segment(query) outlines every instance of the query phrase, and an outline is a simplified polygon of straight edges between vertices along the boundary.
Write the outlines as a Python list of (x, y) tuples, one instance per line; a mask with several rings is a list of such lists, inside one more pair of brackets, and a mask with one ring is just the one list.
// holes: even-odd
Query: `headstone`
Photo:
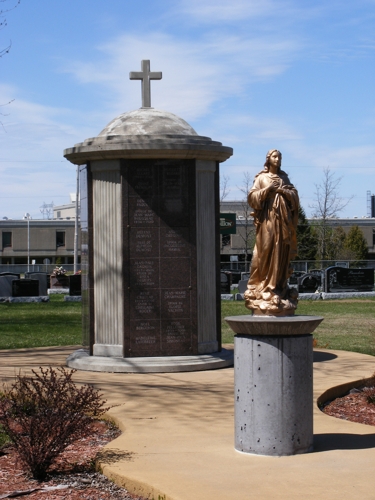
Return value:
[(313, 274), (307, 273), (309, 274), (304, 274), (302, 277), (298, 278), (298, 292), (301, 293), (315, 293), (322, 283), (321, 282), (321, 276), (314, 274)]
[(68, 289), (69, 287), (69, 277), (65, 275), (59, 276), (50, 275), (50, 288), (53, 289)]
[(232, 294), (227, 294), (223, 293), (225, 294), (221, 294), (221, 300), (230, 301), (234, 301), (234, 295)]
[(69, 296), (81, 296), (81, 274), (77, 274), (73, 275), (69, 275)]
[(12, 295), (12, 282), (15, 280), (19, 279), (19, 275), (15, 274), (7, 273), (1, 273), (0, 276), (0, 297), (11, 297)]
[(28, 272), (26, 273), (25, 274), (25, 278), (28, 279), (38, 280), (39, 282), (39, 294), (42, 296), (47, 296), (47, 289), (49, 288), (48, 283), (48, 274), (46, 273), (34, 272)]
[(32, 279), (21, 279), (12, 281), (12, 297), (39, 297), (39, 281)]
[(324, 270), (322, 269), (311, 269), (310, 271), (309, 269), (309, 274), (317, 275), (322, 276), (322, 275), (324, 272)]
[(304, 275), (307, 274), (303, 271), (294, 271), (292, 275), (290, 276), (288, 281), (289, 285), (298, 285), (298, 279)]
[(221, 294), (230, 294), (231, 292), (232, 276), (231, 272), (225, 271), (221, 271)]
[(5, 272), (1, 272), (0, 275), (1, 276), (12, 276), (18, 278), (16, 279), (20, 279), (20, 274), (18, 273)]
[(333, 266), (325, 270), (325, 292), (329, 293), (352, 292), (359, 292), (374, 291), (374, 269), (362, 269), (348, 268), (350, 269)]
[(238, 285), (238, 289), (239, 293), (243, 294), (246, 290), (247, 288), (248, 280), (244, 279), (243, 279), (239, 281)]

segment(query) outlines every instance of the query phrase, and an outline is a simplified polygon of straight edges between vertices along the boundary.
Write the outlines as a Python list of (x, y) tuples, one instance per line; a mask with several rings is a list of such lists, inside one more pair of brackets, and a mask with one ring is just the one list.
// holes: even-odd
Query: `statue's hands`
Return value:
[(279, 187), (276, 191), (276, 192), (282, 195), (289, 200), (291, 199), (292, 192), (291, 191), (292, 186), (288, 185), (283, 185), (285, 186)]
[(280, 185), (279, 181), (275, 180), (271, 182), (267, 188), (269, 192), (279, 192), (280, 186)]

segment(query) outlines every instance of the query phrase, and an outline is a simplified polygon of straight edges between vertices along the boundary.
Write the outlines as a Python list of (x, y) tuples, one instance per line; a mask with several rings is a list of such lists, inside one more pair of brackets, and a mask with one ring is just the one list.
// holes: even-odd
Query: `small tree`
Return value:
[(252, 187), (253, 183), (253, 179), (249, 172), (244, 172), (242, 184), (236, 187), (243, 193), (244, 197), (241, 203), (241, 211), (239, 214), (243, 231), (239, 231), (238, 233), (243, 243), (243, 247), (245, 255), (245, 264), (248, 257), (249, 252), (252, 252), (255, 244), (255, 230), (252, 213), (252, 209), (249, 205), (247, 200), (249, 192)]
[(220, 177), (220, 202), (223, 202), (228, 195), (230, 191), (230, 190), (228, 186), (229, 180), (229, 176), (225, 175), (221, 176)]
[(346, 239), (346, 234), (344, 230), (340, 225), (336, 228), (330, 228), (327, 230), (326, 249), (326, 253), (328, 260), (345, 259), (349, 258), (344, 248)]
[(298, 214), (297, 237), (297, 256), (296, 260), (314, 260), (317, 252), (317, 237), (309, 223), (306, 217), (305, 212), (302, 206), (300, 204)]
[(9, 390), (5, 389), (0, 398), (0, 423), (14, 444), (22, 464), (26, 469), (30, 471), (34, 479), (41, 480), (45, 479), (48, 469), (56, 458), (70, 444), (79, 438), (89, 435), (90, 431), (89, 424), (93, 419), (103, 415), (110, 407), (104, 407), (105, 401), (101, 399), (101, 394), (91, 386), (85, 385), (78, 388), (72, 380), (72, 376), (75, 370), (69, 371), (59, 367), (56, 372), (52, 367), (45, 369), (40, 367), (38, 372), (33, 370), (34, 377), (18, 375), (14, 383)]
[(318, 220), (315, 226), (315, 230), (318, 240), (318, 253), (317, 257), (321, 260), (326, 260), (328, 257), (328, 249), (329, 241), (332, 235), (332, 231), (329, 225), (329, 219), (334, 218), (344, 209), (351, 200), (352, 196), (347, 199), (342, 198), (339, 194), (342, 177), (336, 178), (334, 173), (328, 167), (323, 170), (323, 179), (320, 184), (315, 184), (315, 198), (314, 203), (310, 206), (313, 210), (313, 214)]
[(367, 242), (360, 228), (356, 225), (351, 227), (346, 237), (344, 246), (347, 250), (351, 251), (354, 257), (353, 258), (357, 260), (364, 260), (367, 258), (368, 250)]

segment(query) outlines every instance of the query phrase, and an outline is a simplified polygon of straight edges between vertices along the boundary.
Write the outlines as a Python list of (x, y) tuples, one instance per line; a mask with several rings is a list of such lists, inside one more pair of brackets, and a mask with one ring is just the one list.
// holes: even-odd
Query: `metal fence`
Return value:
[[(44, 272), (49, 274), (53, 274), (52, 273), (56, 266), (56, 264), (29, 264), (31, 265), (23, 264), (17, 264), (13, 265), (9, 264), (0, 264), (0, 273), (7, 272), (19, 274), (24, 274), (28, 272)], [(74, 271), (74, 264), (65, 264), (57, 267), (63, 267), (71, 275)], [(76, 270), (80, 270), (80, 266), (78, 266)]]
[(310, 272), (314, 270), (323, 270), (329, 267), (335, 266), (349, 268), (356, 268), (365, 269), (371, 268), (375, 270), (375, 260), (367, 260), (363, 261), (353, 260), (327, 260), (321, 261), (315, 260), (313, 261), (295, 261), (291, 262), (291, 267), (296, 271), (301, 271), (306, 273)]
[[(312, 261), (295, 261), (291, 262), (291, 267), (297, 272), (309, 273), (318, 270), (323, 271), (329, 267), (336, 266), (349, 268), (366, 269), (371, 268), (375, 270), (375, 260), (360, 261), (350, 260), (345, 261), (341, 260), (319, 261), (316, 260)], [(249, 263), (233, 261), (235, 262), (221, 262), (221, 271), (230, 271), (232, 274), (232, 283), (236, 284), (241, 278), (243, 272), (249, 273)]]

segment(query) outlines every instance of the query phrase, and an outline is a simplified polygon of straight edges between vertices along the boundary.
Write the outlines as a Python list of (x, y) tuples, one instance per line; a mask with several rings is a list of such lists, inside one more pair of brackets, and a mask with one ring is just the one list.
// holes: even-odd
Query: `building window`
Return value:
[(374, 247), (375, 245), (375, 229), (373, 229), (373, 243), (372, 241)]
[(57, 218), (61, 218), (61, 211), (57, 211)]
[(12, 232), (2, 232), (2, 248), (12, 247)]
[(56, 247), (61, 247), (65, 246), (65, 232), (56, 232)]

